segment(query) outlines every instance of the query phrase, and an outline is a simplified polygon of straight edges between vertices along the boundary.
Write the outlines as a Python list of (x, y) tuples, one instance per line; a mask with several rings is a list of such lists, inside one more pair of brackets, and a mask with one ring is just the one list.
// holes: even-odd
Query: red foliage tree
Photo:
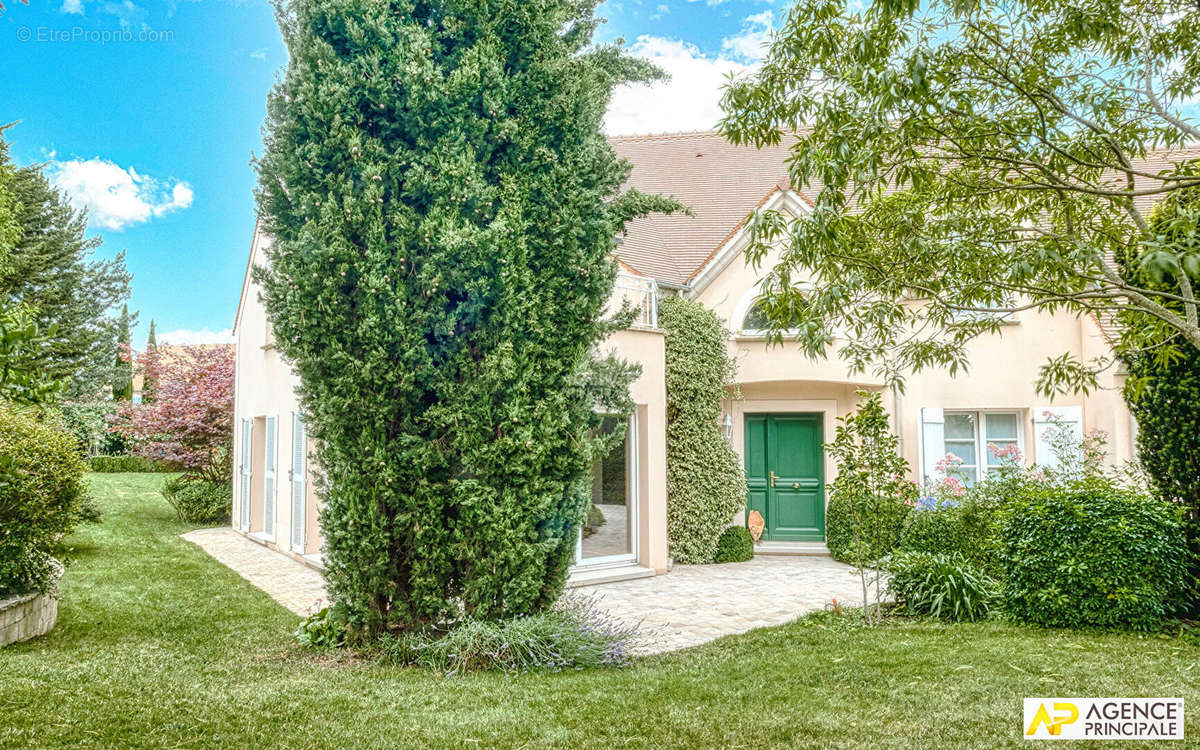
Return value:
[(109, 428), (126, 436), (131, 453), (151, 459), (178, 463), (191, 475), (213, 482), (231, 481), (234, 396), (234, 346), (164, 346), (150, 349), (137, 358), (138, 369), (146, 382), (155, 384), (154, 403), (122, 403)]

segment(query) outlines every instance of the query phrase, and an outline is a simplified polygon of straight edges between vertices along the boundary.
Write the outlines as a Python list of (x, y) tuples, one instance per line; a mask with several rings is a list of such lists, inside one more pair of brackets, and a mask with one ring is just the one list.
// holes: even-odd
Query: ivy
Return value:
[(666, 330), (667, 448), (668, 528), (669, 550), (675, 561), (686, 564), (713, 563), (719, 540), (735, 513), (745, 506), (747, 488), (740, 461), (720, 429), (721, 403), (734, 373), (734, 363), (726, 352), (727, 333), (717, 315), (699, 303), (674, 296), (660, 303), (659, 324)]

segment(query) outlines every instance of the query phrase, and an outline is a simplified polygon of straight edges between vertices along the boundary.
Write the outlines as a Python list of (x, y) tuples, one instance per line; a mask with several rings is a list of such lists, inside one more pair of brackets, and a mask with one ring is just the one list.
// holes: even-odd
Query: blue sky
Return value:
[[(266, 95), (287, 58), (269, 5), (259, 0), (27, 0), (0, 0), (6, 8), (0, 16), (0, 123), (19, 122), (5, 134), (18, 164), (40, 163), (78, 205), (90, 208), (89, 232), (103, 237), (103, 257), (124, 250), (134, 279), (131, 308), (141, 311), (134, 345), (142, 344), (150, 318), (175, 343), (220, 340), (231, 326), (254, 224), (252, 153), (259, 151)], [(761, 41), (783, 9), (761, 0), (609, 0), (600, 11), (608, 19), (599, 40), (624, 37), (635, 54), (654, 60), (674, 76), (670, 83), (618, 91), (605, 127), (611, 133), (654, 132), (710, 128), (716, 123), (720, 85), (726, 72), (744, 72), (758, 58)]]

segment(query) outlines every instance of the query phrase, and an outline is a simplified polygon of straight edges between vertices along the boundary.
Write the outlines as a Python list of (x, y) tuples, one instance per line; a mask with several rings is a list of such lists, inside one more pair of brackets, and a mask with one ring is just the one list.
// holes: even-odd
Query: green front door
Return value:
[(748, 510), (757, 510), (765, 520), (764, 539), (787, 541), (825, 541), (824, 479), (823, 474), (823, 421), (821, 414), (752, 414), (745, 417), (745, 464), (748, 486)]

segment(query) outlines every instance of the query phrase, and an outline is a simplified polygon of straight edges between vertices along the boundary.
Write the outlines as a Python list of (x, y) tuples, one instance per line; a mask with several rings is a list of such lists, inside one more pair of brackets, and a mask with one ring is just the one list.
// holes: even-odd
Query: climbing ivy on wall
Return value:
[(670, 553), (678, 563), (692, 564), (713, 562), (719, 538), (746, 501), (746, 484), (741, 462), (720, 428), (721, 404), (736, 367), (726, 351), (727, 332), (715, 313), (696, 302), (673, 296), (660, 305), (660, 323), (666, 332), (667, 450), (668, 528)]

